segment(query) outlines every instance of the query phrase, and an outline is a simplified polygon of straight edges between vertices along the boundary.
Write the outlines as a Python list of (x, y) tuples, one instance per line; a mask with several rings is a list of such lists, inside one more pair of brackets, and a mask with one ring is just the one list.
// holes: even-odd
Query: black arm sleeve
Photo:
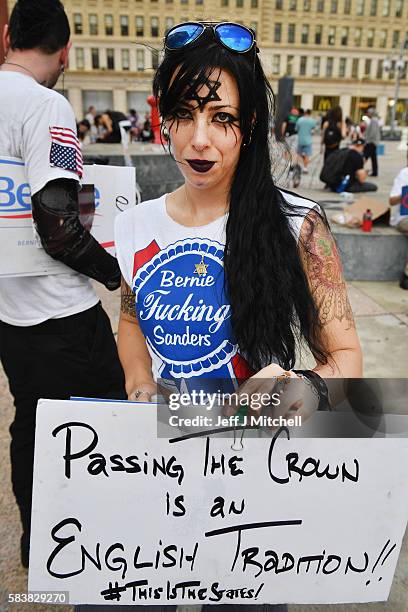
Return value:
[(110, 255), (81, 224), (79, 218), (78, 188), (75, 180), (61, 178), (48, 182), (44, 188), (32, 196), (32, 207), (33, 219), (44, 250), (53, 258), (62, 262), (73, 269), (104, 284), (110, 291), (119, 287), (121, 275), (116, 258)]

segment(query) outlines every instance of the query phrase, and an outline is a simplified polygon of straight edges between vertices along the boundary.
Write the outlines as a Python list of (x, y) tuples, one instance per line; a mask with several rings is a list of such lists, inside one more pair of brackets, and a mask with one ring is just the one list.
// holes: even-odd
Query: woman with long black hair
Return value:
[[(306, 378), (321, 400), (325, 393), (324, 377), (360, 377), (362, 369), (361, 353), (337, 250), (323, 213), (315, 203), (277, 188), (272, 179), (269, 140), (273, 95), (259, 61), (253, 32), (239, 24), (186, 23), (176, 26), (166, 34), (164, 58), (155, 75), (154, 88), (173, 156), (186, 181), (179, 189), (119, 215), (116, 226), (116, 247), (123, 278), (118, 344), (129, 399), (148, 401), (156, 391), (158, 378), (167, 388), (191, 390), (223, 381), (224, 389), (233, 389), (236, 380), (251, 379), (253, 390), (276, 377)], [(293, 370), (301, 342), (306, 343), (317, 361), (314, 369), (300, 373)], [(296, 407), (302, 412), (301, 401)]]

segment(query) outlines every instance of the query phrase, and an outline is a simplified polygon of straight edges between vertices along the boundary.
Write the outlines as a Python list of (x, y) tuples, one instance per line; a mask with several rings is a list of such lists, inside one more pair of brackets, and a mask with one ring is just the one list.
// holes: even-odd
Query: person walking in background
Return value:
[(381, 138), (381, 132), (377, 114), (374, 108), (370, 108), (367, 112), (369, 120), (365, 133), (365, 137), (366, 143), (364, 151), (364, 160), (371, 159), (372, 169), (371, 176), (378, 176), (377, 147)]
[(323, 151), (324, 148), (324, 162), (330, 154), (339, 149), (341, 141), (347, 136), (347, 127), (345, 122), (343, 119), (343, 114), (340, 106), (336, 106), (328, 112), (326, 119), (322, 126), (321, 145)]
[(302, 158), (305, 170), (306, 170), (311, 156), (312, 156), (312, 134), (316, 124), (315, 120), (311, 116), (311, 110), (307, 109), (304, 114), (304, 115), (300, 117), (296, 123), (295, 127), (298, 137), (297, 153)]
[(130, 109), (129, 112), (128, 119), (131, 123), (131, 127), (130, 132), (132, 141), (137, 141), (140, 139), (140, 135), (141, 129), (139, 123), (139, 117), (137, 111), (134, 109)]

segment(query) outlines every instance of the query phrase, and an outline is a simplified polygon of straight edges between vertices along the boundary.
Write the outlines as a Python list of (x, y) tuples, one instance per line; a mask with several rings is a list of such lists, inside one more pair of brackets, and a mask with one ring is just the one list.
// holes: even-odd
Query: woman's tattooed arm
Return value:
[(343, 275), (340, 257), (332, 235), (321, 216), (315, 211), (311, 211), (302, 228), (301, 241), (302, 245), (301, 254), (306, 275), (307, 275), (312, 295), (319, 313), (321, 324), (324, 326), (335, 320), (346, 323), (346, 330), (355, 326), (352, 310), (348, 298), (346, 285)]
[(121, 288), (121, 313), (127, 315), (132, 318), (137, 319), (136, 313), (135, 302), (135, 296), (131, 289), (122, 277)]

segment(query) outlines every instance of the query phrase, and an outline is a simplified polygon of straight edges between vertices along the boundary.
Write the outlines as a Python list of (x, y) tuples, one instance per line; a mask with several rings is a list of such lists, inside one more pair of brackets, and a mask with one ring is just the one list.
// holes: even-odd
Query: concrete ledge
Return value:
[(331, 228), (335, 237), (341, 256), (346, 280), (377, 281), (397, 281), (401, 276), (405, 263), (408, 259), (408, 238), (390, 227), (373, 228), (372, 233), (364, 233), (360, 230), (346, 229), (332, 224)]

